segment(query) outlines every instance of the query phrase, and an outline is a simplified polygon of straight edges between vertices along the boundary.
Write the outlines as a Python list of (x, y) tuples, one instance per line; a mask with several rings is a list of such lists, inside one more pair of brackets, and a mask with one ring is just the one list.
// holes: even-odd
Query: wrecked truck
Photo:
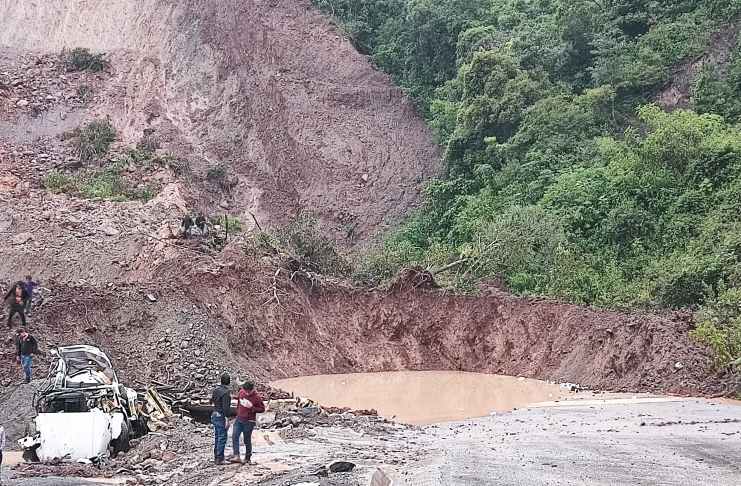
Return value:
[(24, 451), (24, 459), (32, 462), (66, 460), (85, 462), (97, 462), (104, 458), (128, 451), (130, 439), (145, 434), (147, 430), (146, 418), (137, 402), (137, 392), (120, 384), (108, 356), (97, 347), (85, 345), (58, 347), (51, 351), (56, 360), (51, 366), (47, 381), (34, 397), (34, 405), (37, 415), (29, 426), (28, 435), (18, 441)]

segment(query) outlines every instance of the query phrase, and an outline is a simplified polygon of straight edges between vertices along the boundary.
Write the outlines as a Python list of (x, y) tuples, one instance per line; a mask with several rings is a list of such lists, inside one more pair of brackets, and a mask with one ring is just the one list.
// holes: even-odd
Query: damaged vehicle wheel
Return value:
[(22, 457), (25, 462), (32, 463), (36, 463), (40, 462), (37, 454), (36, 451), (38, 447), (33, 447), (35, 448), (27, 448), (23, 450)]
[(127, 453), (130, 449), (130, 430), (128, 424), (124, 422), (122, 426), (120, 434), (118, 438), (111, 441), (112, 452), (111, 457), (115, 458), (118, 454), (122, 452)]

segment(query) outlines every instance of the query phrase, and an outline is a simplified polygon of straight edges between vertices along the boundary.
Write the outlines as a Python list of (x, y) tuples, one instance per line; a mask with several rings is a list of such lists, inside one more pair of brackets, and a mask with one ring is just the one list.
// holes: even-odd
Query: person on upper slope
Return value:
[(9, 312), (8, 316), (7, 325), (8, 329), (12, 327), (12, 319), (17, 314), (21, 317), (22, 325), (25, 327), (27, 323), (26, 322), (25, 309), (26, 301), (29, 297), (24, 284), (19, 281), (11, 287), (7, 293), (5, 294), (4, 301), (8, 303)]
[(27, 275), (24, 283), (24, 287), (27, 293), (27, 297), (24, 303), (24, 311), (26, 316), (31, 316), (31, 310), (34, 292), (38, 286), (38, 282), (34, 282), (31, 275)]

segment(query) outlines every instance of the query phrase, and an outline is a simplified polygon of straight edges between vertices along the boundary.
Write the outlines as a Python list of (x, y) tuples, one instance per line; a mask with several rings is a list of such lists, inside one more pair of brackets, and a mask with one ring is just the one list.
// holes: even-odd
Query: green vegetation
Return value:
[(45, 176), (43, 184), (46, 189), (56, 193), (65, 193), (88, 199), (96, 199), (117, 201), (138, 200), (150, 200), (154, 194), (150, 187), (140, 188), (124, 178), (122, 174), (122, 168), (118, 163), (103, 169), (87, 169), (75, 175), (68, 175), (56, 170), (52, 171)]
[[(370, 284), (392, 276), (402, 265), (420, 264), (431, 268), (462, 261), (442, 276), (465, 290), (481, 279), (502, 278), (515, 292), (553, 295), (580, 303), (614, 307), (703, 307), (703, 323), (693, 335), (716, 348), (722, 366), (739, 356), (739, 320), (717, 316), (716, 310), (740, 291), (741, 275), (741, 45), (731, 33), (741, 20), (741, 2), (734, 1), (552, 0), (379, 0), (360, 2), (348, 0), (313, 0), (334, 17), (354, 42), (414, 98), (445, 149), (446, 176), (428, 184), (424, 208), (360, 262), (355, 278)], [(668, 112), (655, 104), (656, 96), (676, 74), (688, 77), (690, 108)], [(702, 70), (691, 68), (704, 58)]]
[(76, 94), (79, 99), (84, 103), (88, 103), (94, 96), (94, 90), (90, 85), (84, 84), (76, 87)]
[(137, 150), (146, 154), (151, 155), (155, 154), (158, 149), (160, 149), (160, 145), (159, 141), (156, 136), (152, 133), (147, 132), (139, 141), (136, 146)]
[(82, 162), (87, 162), (98, 161), (107, 154), (111, 146), (116, 139), (117, 133), (109, 120), (95, 120), (65, 135), (73, 140), (73, 145), (78, 156)]
[(696, 329), (691, 332), (692, 336), (712, 348), (715, 354), (716, 364), (720, 369), (729, 366), (741, 366), (741, 288), (722, 289), (713, 303), (702, 310), (698, 315), (700, 323)]
[(226, 168), (222, 165), (217, 165), (208, 169), (207, 174), (207, 180), (212, 181), (210, 182), (220, 183), (225, 180), (226, 176), (227, 176), (227, 172)]
[(317, 219), (309, 213), (301, 213), (287, 224), (274, 230), (258, 233), (255, 239), (256, 246), (288, 257), (288, 264), (294, 270), (300, 270), (320, 273), (330, 275), (346, 275), (350, 273), (351, 269), (350, 265), (337, 250), (332, 239), (324, 234)]
[(110, 64), (103, 53), (92, 53), (88, 48), (76, 48), (69, 50), (65, 49), (61, 52), (60, 57), (65, 68), (69, 72), (89, 71), (94, 72), (99, 72), (108, 69)]
[(50, 191), (57, 193), (65, 193), (88, 199), (98, 199), (118, 201), (135, 200), (150, 200), (154, 195), (154, 191), (150, 186), (142, 187), (131, 178), (126, 179), (124, 172), (131, 167), (145, 169), (169, 164), (171, 158), (165, 157), (159, 157), (151, 153), (135, 149), (131, 149), (121, 154), (116, 156), (102, 167), (88, 167), (72, 174), (67, 174), (58, 170), (53, 170), (46, 175), (43, 181), (43, 186)]
[(226, 215), (221, 216), (213, 217), (210, 222), (212, 226), (217, 226), (221, 227), (224, 231), (228, 231), (229, 234), (239, 233), (243, 231), (243, 227), (242, 223), (240, 219), (234, 216)]

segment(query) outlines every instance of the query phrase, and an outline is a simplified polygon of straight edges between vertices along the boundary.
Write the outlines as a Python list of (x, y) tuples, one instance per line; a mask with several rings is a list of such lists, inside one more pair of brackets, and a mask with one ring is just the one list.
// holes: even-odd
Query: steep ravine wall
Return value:
[[(229, 331), (225, 337), (233, 354), (242, 358), (245, 366), (261, 372), (267, 378), (323, 373), (405, 370), (458, 370), (504, 374), (577, 383), (597, 389), (628, 391), (652, 391), (683, 394), (715, 394), (732, 393), (735, 386), (730, 377), (723, 377), (714, 370), (708, 350), (691, 341), (688, 332), (694, 324), (688, 315), (663, 316), (612, 312), (540, 299), (517, 297), (502, 291), (490, 291), (478, 296), (459, 295), (441, 290), (402, 289), (397, 291), (352, 289), (341, 285), (278, 282), (280, 305), (273, 297), (273, 285), (268, 275), (261, 281), (233, 277), (227, 272), (217, 281), (205, 276), (198, 299), (218, 303), (217, 308)], [(210, 283), (217, 295), (208, 291)]]

